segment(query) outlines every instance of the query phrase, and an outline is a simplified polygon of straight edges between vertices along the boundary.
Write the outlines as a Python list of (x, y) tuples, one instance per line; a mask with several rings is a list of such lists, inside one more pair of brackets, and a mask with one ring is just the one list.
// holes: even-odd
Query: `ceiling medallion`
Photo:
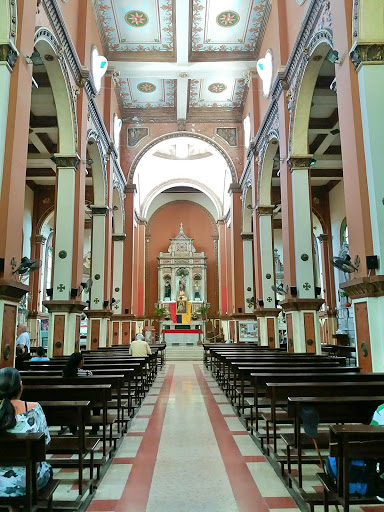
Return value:
[(125, 20), (128, 25), (135, 28), (139, 28), (143, 27), (148, 24), (149, 20), (149, 17), (143, 11), (139, 11), (133, 10), (134, 11), (130, 11), (125, 14)]
[(224, 27), (232, 27), (236, 25), (239, 21), (240, 19), (240, 15), (234, 11), (230, 10), (226, 10), (228, 11), (224, 11), (217, 16), (216, 21), (219, 26)]
[(138, 83), (137, 88), (138, 90), (143, 93), (151, 93), (155, 91), (156, 90), (156, 86), (154, 84), (147, 82), (143, 82), (139, 84)]
[(212, 93), (221, 93), (227, 89), (227, 87), (225, 84), (221, 83), (212, 83), (208, 88), (208, 90)]

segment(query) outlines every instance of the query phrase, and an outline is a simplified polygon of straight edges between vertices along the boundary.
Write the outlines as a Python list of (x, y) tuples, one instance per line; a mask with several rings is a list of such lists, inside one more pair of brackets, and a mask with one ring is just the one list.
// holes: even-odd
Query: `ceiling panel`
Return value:
[(245, 80), (241, 79), (228, 79), (224, 78), (216, 81), (211, 80), (191, 80), (189, 107), (219, 107), (236, 108), (241, 106), (245, 87)]
[(175, 104), (175, 92), (176, 82), (175, 80), (137, 79), (131, 79), (127, 78), (119, 80), (120, 95), (125, 108), (156, 108), (173, 107)]
[(174, 13), (173, 0), (96, 0), (95, 5), (99, 23), (109, 52), (172, 52), (174, 48), (174, 36), (173, 17)]
[(192, 51), (197, 52), (251, 52), (255, 50), (256, 45), (263, 19), (266, 0), (193, 0), (192, 39)]

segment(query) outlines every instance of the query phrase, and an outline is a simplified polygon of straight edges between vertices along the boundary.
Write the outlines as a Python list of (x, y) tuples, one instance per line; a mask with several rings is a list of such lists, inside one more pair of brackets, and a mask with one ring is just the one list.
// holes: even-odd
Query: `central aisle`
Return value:
[(247, 433), (220, 389), (201, 363), (181, 361), (168, 365), (159, 375), (134, 420), (95, 496), (87, 510), (103, 512), (267, 512), (291, 512), (300, 510), (271, 467)]

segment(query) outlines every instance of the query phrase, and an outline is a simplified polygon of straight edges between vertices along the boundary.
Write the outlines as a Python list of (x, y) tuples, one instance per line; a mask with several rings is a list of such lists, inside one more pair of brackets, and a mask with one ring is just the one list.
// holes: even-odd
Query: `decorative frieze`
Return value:
[(0, 44), (0, 61), (3, 62), (7, 62), (8, 66), (9, 66), (10, 70), (12, 70), (15, 64), (18, 57), (19, 53), (15, 46), (10, 42), (4, 44)]
[(362, 64), (371, 64), (384, 63), (384, 44), (357, 44), (351, 49), (350, 55), (352, 62), (358, 71)]
[(126, 234), (124, 233), (120, 234), (113, 234), (112, 236), (112, 240), (113, 242), (124, 241), (126, 237)]
[(51, 159), (56, 165), (59, 168), (71, 168), (76, 170), (78, 167), (80, 163), (80, 159), (79, 155), (66, 156), (56, 155), (51, 158)]
[(312, 155), (302, 155), (298, 156), (291, 156), (287, 161), (289, 169), (292, 173), (295, 169), (309, 169), (311, 165), (315, 162), (315, 160)]

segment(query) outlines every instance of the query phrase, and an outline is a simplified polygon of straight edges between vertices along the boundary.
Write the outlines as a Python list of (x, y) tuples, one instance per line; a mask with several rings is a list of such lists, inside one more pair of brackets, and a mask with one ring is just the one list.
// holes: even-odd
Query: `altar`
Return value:
[(206, 259), (204, 252), (197, 252), (194, 243), (194, 239), (188, 237), (185, 233), (181, 222), (179, 234), (170, 240), (170, 244), (167, 252), (160, 252), (158, 258), (158, 302), (156, 306), (161, 312), (162, 319), (160, 323), (161, 335), (164, 341), (172, 342), (178, 333), (181, 340), (176, 341), (181, 344), (202, 342), (204, 337), (202, 329), (206, 315), (205, 309), (207, 296)]
[(161, 331), (161, 341), (169, 344), (190, 345), (192, 344), (195, 345), (201, 340), (203, 333), (204, 332), (200, 329), (165, 329)]

